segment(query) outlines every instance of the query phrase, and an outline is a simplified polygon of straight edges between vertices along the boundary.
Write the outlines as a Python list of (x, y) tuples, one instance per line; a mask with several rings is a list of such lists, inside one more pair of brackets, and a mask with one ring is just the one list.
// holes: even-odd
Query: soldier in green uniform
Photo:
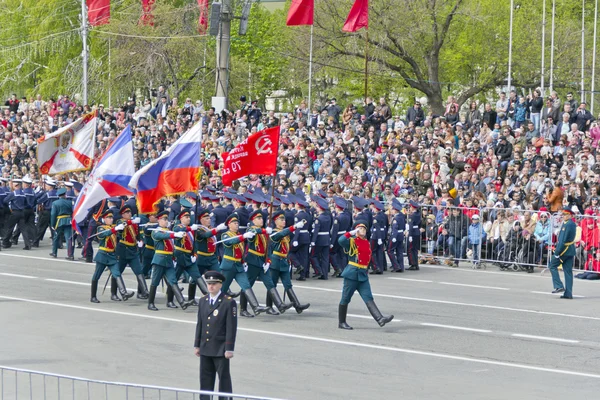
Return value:
[(63, 234), (67, 244), (67, 260), (74, 260), (73, 252), (74, 252), (73, 246), (71, 240), (72, 232), (72, 228), (71, 224), (73, 211), (73, 205), (72, 201), (66, 199), (66, 188), (60, 188), (57, 192), (59, 199), (52, 204), (51, 213), (51, 226), (54, 227), (55, 233), (53, 241), (52, 251), (49, 255), (55, 258), (57, 257), (57, 251), (61, 243)]
[(374, 301), (368, 277), (367, 270), (371, 256), (371, 248), (370, 243), (366, 236), (368, 225), (365, 221), (359, 220), (353, 225), (353, 230), (339, 237), (338, 242), (342, 247), (348, 256), (348, 263), (341, 275), (344, 279), (342, 294), (338, 313), (340, 329), (354, 329), (346, 323), (346, 319), (348, 306), (355, 291), (358, 291), (371, 314), (381, 327), (392, 320), (394, 316), (383, 316)]
[[(152, 214), (148, 214), (147, 216), (142, 216), (142, 221), (145, 225), (143, 232), (144, 247), (142, 250), (142, 273), (145, 280), (147, 276), (148, 277), (152, 268), (152, 261), (154, 254), (154, 242), (151, 235), (153, 229), (154, 229), (158, 226), (157, 221), (156, 213)], [(161, 210), (157, 210), (158, 213)]]
[(127, 291), (117, 261), (116, 255), (117, 239), (116, 234), (124, 229), (126, 225), (113, 226), (113, 214), (112, 210), (106, 210), (101, 216), (103, 224), (97, 227), (97, 237), (99, 241), (99, 247), (95, 256), (96, 268), (92, 278), (91, 289), (91, 297), (90, 301), (93, 303), (100, 303), (97, 297), (97, 293), (98, 283), (102, 275), (106, 268), (110, 269), (111, 273), (116, 280), (120, 292), (124, 301), (126, 301), (135, 294)]
[(174, 245), (172, 239), (177, 238), (179, 239), (185, 237), (185, 232), (172, 232), (167, 229), (168, 221), (169, 211), (165, 210), (157, 213), (159, 228), (153, 230), (151, 236), (154, 241), (155, 253), (152, 262), (153, 269), (148, 300), (148, 309), (154, 311), (158, 311), (154, 303), (157, 288), (162, 278), (165, 277), (169, 286), (173, 291), (175, 297), (183, 310), (187, 309), (192, 303), (184, 300), (177, 283), (175, 268), (173, 261)]
[[(194, 305), (198, 305), (195, 299), (196, 285), (200, 286), (202, 293), (206, 294), (208, 290), (204, 281), (199, 272), (197, 264), (197, 259), (194, 249), (194, 234), (198, 229), (200, 225), (194, 224), (190, 226), (191, 218), (190, 211), (186, 209), (179, 213), (178, 218), (180, 222), (173, 228), (174, 232), (183, 232), (186, 234), (181, 238), (175, 240), (176, 276), (178, 281), (184, 272), (189, 276), (188, 299)], [(173, 293), (169, 286), (167, 293), (167, 307), (172, 308), (177, 308), (173, 301)]]
[(255, 314), (259, 314), (268, 310), (267, 307), (260, 306), (251, 287), (243, 265), (244, 246), (243, 242), (247, 239), (252, 239), (256, 234), (251, 231), (247, 232), (242, 235), (238, 234), (239, 228), (239, 218), (237, 213), (233, 213), (227, 218), (226, 223), (229, 230), (221, 235), (224, 248), (224, 253), (220, 268), (221, 272), (226, 278), (222, 288), (223, 293), (227, 293), (231, 284), (234, 280), (238, 283), (252, 308)]
[(200, 279), (195, 282), (205, 296), (208, 292), (207, 287), (202, 275), (209, 270), (218, 270), (219, 266), (215, 236), (217, 235), (219, 231), (223, 231), (228, 228), (224, 223), (220, 224), (215, 228), (210, 227), (211, 222), (210, 211), (206, 209), (200, 209), (197, 214), (197, 218), (200, 223), (195, 233), (195, 239), (194, 248), (198, 270), (201, 275)]
[(140, 217), (132, 218), (132, 210), (130, 205), (126, 204), (120, 208), (121, 219), (116, 223), (125, 225), (125, 229), (118, 234), (119, 241), (117, 247), (117, 254), (119, 266), (122, 274), (128, 264), (136, 276), (138, 282), (137, 299), (148, 299), (148, 290), (143, 273), (143, 269), (140, 262), (138, 246), (144, 244), (140, 240), (139, 225), (141, 221)]
[[(270, 276), (276, 288), (280, 278), (293, 307), (298, 314), (310, 307), (310, 304), (301, 304), (298, 299), (293, 289), (290, 274), (290, 265), (287, 259), (290, 248), (290, 238), (296, 229), (300, 229), (304, 227), (304, 221), (296, 222), (293, 226), (286, 228), (285, 210), (281, 210), (274, 213), (272, 218), (275, 224), (274, 234), (271, 238), (271, 243), (269, 255), (270, 264), (268, 268), (270, 271)], [(269, 300), (270, 291), (267, 297), (267, 307), (273, 308)]]
[[(564, 292), (561, 298), (566, 299), (572, 299), (573, 273), (572, 269), (576, 250), (574, 244), (577, 226), (572, 219), (573, 215), (573, 211), (566, 207), (562, 209), (563, 215), (563, 223), (560, 230), (557, 241), (549, 266), (552, 277), (554, 289), (552, 293), (559, 293)], [(560, 278), (558, 269), (561, 265), (565, 278), (565, 287)]]

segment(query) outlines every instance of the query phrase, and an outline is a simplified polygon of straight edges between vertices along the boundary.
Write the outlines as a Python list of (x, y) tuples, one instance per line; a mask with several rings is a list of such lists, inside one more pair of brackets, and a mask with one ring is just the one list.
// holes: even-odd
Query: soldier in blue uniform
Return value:
[[(562, 209), (563, 223), (560, 229), (557, 241), (549, 266), (550, 271), (552, 275), (552, 280), (554, 288), (553, 293), (560, 293), (564, 292), (561, 298), (566, 299), (573, 299), (572, 289), (573, 285), (573, 264), (576, 253), (576, 249), (574, 245), (577, 227), (576, 223), (572, 220), (573, 216), (573, 211), (567, 207)], [(561, 265), (565, 278), (565, 286), (561, 281), (558, 270)]]
[(170, 222), (174, 222), (181, 211), (181, 204), (179, 198), (179, 196), (175, 195), (169, 197), (169, 204), (167, 209), (169, 212), (169, 220)]
[(295, 221), (295, 214), (291, 208), (293, 203), (292, 202), (289, 198), (288, 196), (282, 195), (280, 198), (281, 205), (280, 207), (284, 212), (286, 223), (286, 227), (289, 227), (294, 225)]
[(119, 263), (119, 267), (122, 273), (129, 264), (136, 277), (138, 283), (137, 294), (138, 299), (148, 299), (148, 290), (140, 261), (138, 247), (142, 247), (144, 243), (140, 240), (139, 225), (141, 221), (140, 217), (132, 218), (132, 210), (130, 205), (124, 204), (120, 210), (121, 219), (116, 223), (125, 225), (125, 229), (118, 234), (119, 241), (117, 247), (117, 254)]
[(7, 221), (9, 217), (10, 211), (7, 205), (5, 205), (4, 200), (10, 192), (6, 186), (8, 179), (0, 177), (0, 251), (2, 247), (1, 241), (4, 237), (5, 233), (5, 226)]
[[(356, 211), (355, 220), (362, 220), (366, 222), (370, 227), (373, 222), (373, 215), (369, 212), (368, 207), (371, 202), (366, 199), (355, 196), (353, 198), (354, 203), (354, 207)], [(371, 232), (370, 229), (367, 233), (367, 239), (370, 239)]]
[(117, 238), (116, 234), (126, 228), (123, 224), (116, 226), (113, 225), (113, 216), (112, 211), (107, 210), (101, 215), (102, 224), (97, 227), (99, 246), (95, 259), (96, 267), (91, 284), (91, 296), (90, 301), (93, 303), (100, 303), (97, 296), (98, 283), (104, 271), (108, 268), (113, 276), (116, 280), (119, 290), (124, 301), (126, 301), (135, 294), (127, 291), (118, 264), (116, 254)]
[(23, 250), (30, 250), (33, 243), (36, 237), (35, 219), (36, 199), (36, 195), (32, 188), (32, 181), (29, 177), (22, 178), (22, 192), (25, 198), (23, 213), (23, 226), (19, 225), (13, 236), (13, 243), (18, 242), (19, 230), (23, 236), (24, 246)]
[(404, 272), (404, 232), (406, 225), (406, 217), (403, 211), (402, 205), (394, 198), (391, 202), (393, 219), (391, 226), (391, 232), (388, 240), (387, 251), (388, 256), (392, 264), (392, 272)]
[(348, 264), (345, 268), (342, 274), (344, 281), (341, 298), (338, 311), (339, 328), (349, 330), (353, 329), (346, 321), (348, 306), (355, 291), (358, 291), (372, 316), (381, 327), (390, 322), (394, 317), (393, 315), (387, 316), (382, 315), (374, 301), (367, 272), (368, 267), (371, 256), (370, 241), (365, 237), (368, 230), (367, 221), (357, 220), (354, 225), (352, 231), (348, 232), (339, 238), (339, 242), (348, 255)]
[(92, 207), (88, 213), (86, 220), (88, 221), (86, 239), (84, 243), (83, 252), (83, 256), (86, 262), (92, 262), (94, 257), (93, 244), (94, 239), (89, 239), (89, 237), (95, 233), (100, 222), (101, 216), (104, 212), (108, 210), (108, 203), (107, 199), (103, 199)]
[[(38, 219), (36, 229), (36, 233), (33, 244), (33, 247), (39, 247), (39, 243), (43, 238), (47, 229), (50, 225), (50, 214), (52, 206), (52, 203), (58, 199), (56, 192), (56, 182), (49, 179), (44, 182), (45, 190), (39, 192), (35, 199), (38, 206)], [(52, 236), (55, 234), (52, 230)]]
[(332, 223), (332, 217), (326, 200), (314, 195), (312, 199), (319, 215), (315, 220), (311, 239), (312, 257), (313, 266), (315, 267), (316, 273), (315, 277), (322, 280), (328, 280), (329, 262), (330, 234)]
[(61, 187), (57, 192), (59, 199), (53, 202), (51, 212), (51, 219), (50, 223), (54, 227), (56, 234), (53, 241), (52, 253), (50, 255), (55, 258), (57, 257), (57, 251), (63, 235), (67, 244), (67, 260), (74, 260), (73, 252), (74, 248), (72, 241), (72, 227), (71, 225), (73, 209), (73, 205), (71, 201), (66, 198), (66, 189)]
[(241, 234), (245, 233), (247, 228), (248, 222), (249, 212), (246, 207), (247, 199), (242, 195), (235, 195), (233, 198), (233, 203), (235, 207), (234, 214), (236, 212), (239, 223), (239, 231)]
[(144, 279), (148, 279), (152, 268), (152, 261), (155, 251), (154, 242), (151, 235), (153, 230), (158, 227), (157, 213), (163, 210), (159, 206), (154, 213), (141, 216), (141, 222), (146, 225), (143, 228), (143, 237), (144, 245), (141, 256), (142, 272)]
[(421, 235), (421, 214), (418, 203), (410, 200), (410, 213), (407, 219), (407, 227), (406, 229), (408, 237), (408, 247), (407, 251), (408, 255), (408, 261), (410, 266), (407, 270), (419, 270), (418, 259), (418, 253), (420, 249)]
[(224, 205), (223, 206), (227, 212), (227, 216), (228, 215), (232, 214), (235, 210), (235, 208), (233, 204), (232, 203), (233, 197), (234, 199), (235, 194), (230, 192), (224, 192), (223, 195), (223, 201)]
[(305, 281), (310, 274), (309, 265), (309, 247), (311, 240), (311, 230), (313, 222), (312, 215), (305, 210), (309, 207), (302, 193), (302, 197), (298, 196), (293, 196), (292, 199), (295, 203), (297, 212), (294, 218), (294, 222), (306, 221), (303, 227), (294, 231), (294, 235), (291, 241), (292, 246), (289, 255), (289, 260), (299, 273), (298, 281)]
[(347, 232), (352, 227), (352, 218), (351, 214), (347, 209), (347, 201), (340, 197), (334, 197), (334, 201), (337, 213), (333, 220), (331, 235), (332, 244), (330, 245), (331, 249), (330, 256), (332, 265), (334, 269), (335, 276), (341, 278), (341, 274), (347, 263), (345, 252), (338, 242), (339, 237)]
[(387, 237), (388, 225), (388, 219), (384, 209), (384, 205), (380, 201), (374, 200), (372, 204), (373, 208), (376, 212), (374, 216), (371, 232), (370, 242), (373, 255), (372, 260), (373, 269), (370, 274), (381, 274), (387, 269), (384, 250), (385, 248), (385, 241)]

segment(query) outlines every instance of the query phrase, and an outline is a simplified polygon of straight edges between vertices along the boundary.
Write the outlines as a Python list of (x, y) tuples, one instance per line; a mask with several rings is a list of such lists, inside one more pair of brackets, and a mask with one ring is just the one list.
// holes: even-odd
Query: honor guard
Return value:
[[(273, 214), (273, 219), (275, 226), (274, 233), (271, 238), (272, 242), (270, 249), (269, 256), (270, 264), (268, 268), (270, 272), (270, 276), (275, 286), (273, 290), (268, 293), (277, 293), (276, 286), (280, 279), (289, 298), (298, 315), (311, 306), (308, 304), (301, 304), (293, 289), (289, 264), (287, 260), (290, 248), (290, 239), (294, 233), (303, 228), (305, 223), (303, 220), (297, 222), (288, 228), (285, 228), (286, 219), (284, 211), (280, 210)], [(270, 300), (269, 295), (267, 295), (267, 306), (272, 307)], [(281, 312), (281, 310), (276, 301), (276, 305)], [(271, 300), (275, 300), (272, 296)]]
[(407, 223), (405, 231), (407, 231), (408, 239), (407, 251), (408, 255), (408, 261), (410, 266), (407, 270), (419, 270), (418, 259), (418, 252), (420, 248), (421, 234), (420, 227), (421, 229), (421, 215), (418, 203), (410, 200), (410, 212), (407, 218)]
[(179, 198), (179, 196), (175, 195), (173, 196), (169, 196), (169, 205), (167, 209), (169, 213), (168, 217), (170, 222), (174, 221), (181, 211), (181, 204)]
[[(121, 274), (129, 264), (138, 282), (137, 295), (137, 299), (148, 299), (148, 289), (144, 278), (143, 271), (140, 261), (138, 247), (142, 247), (144, 243), (140, 240), (139, 225), (141, 221), (140, 217), (132, 218), (132, 210), (130, 205), (124, 204), (120, 210), (121, 218), (117, 223), (125, 225), (125, 229), (119, 232), (118, 236), (117, 255)], [(111, 289), (116, 295), (116, 287)]]
[(226, 278), (222, 288), (223, 293), (227, 293), (234, 279), (238, 284), (255, 314), (259, 314), (268, 310), (267, 307), (260, 306), (251, 287), (243, 265), (244, 247), (244, 241), (250, 239), (254, 239), (255, 233), (251, 231), (239, 235), (239, 226), (240, 224), (237, 213), (232, 213), (226, 221), (228, 229), (221, 237), (224, 247), (224, 255), (220, 267), (221, 271)]
[(406, 217), (402, 205), (394, 198), (391, 204), (391, 210), (393, 217), (391, 225), (391, 231), (387, 246), (387, 253), (392, 265), (392, 272), (404, 272), (404, 243), (405, 239), (404, 232), (406, 225)]
[[(573, 216), (573, 212), (569, 207), (564, 207), (562, 211), (563, 223), (559, 232), (557, 242), (555, 247), (549, 264), (549, 268), (552, 275), (552, 280), (554, 288), (553, 293), (559, 293), (564, 292), (561, 298), (566, 299), (573, 299), (572, 291), (573, 283), (573, 264), (576, 253), (576, 249), (574, 245), (577, 231), (577, 224), (572, 220)], [(561, 281), (558, 270), (561, 265), (563, 270), (565, 278), (565, 286)]]
[(53, 241), (52, 252), (50, 255), (55, 258), (57, 257), (57, 250), (64, 234), (67, 245), (67, 260), (74, 260), (73, 251), (74, 253), (74, 247), (72, 241), (72, 225), (71, 225), (73, 209), (73, 205), (71, 201), (66, 198), (66, 188), (61, 188), (56, 192), (59, 199), (53, 202), (51, 212), (51, 224), (54, 228), (56, 233)]
[(127, 291), (119, 268), (116, 255), (117, 239), (117, 233), (121, 231), (126, 227), (122, 224), (117, 226), (113, 226), (113, 215), (112, 211), (108, 210), (101, 215), (101, 224), (97, 228), (97, 237), (99, 242), (99, 246), (95, 258), (96, 268), (92, 278), (91, 287), (91, 296), (90, 301), (93, 303), (100, 303), (97, 296), (98, 283), (104, 271), (108, 268), (116, 281), (120, 294), (125, 302), (135, 294)]
[[(197, 265), (201, 275), (210, 270), (219, 270), (219, 265), (217, 254), (216, 237), (218, 233), (228, 229), (224, 222), (220, 224), (215, 228), (211, 228), (211, 213), (205, 209), (200, 209), (198, 212), (198, 218), (200, 225), (199, 229), (195, 233), (195, 250), (197, 257)], [(200, 286), (201, 290), (205, 289), (201, 286)]]
[(286, 223), (286, 227), (290, 227), (294, 225), (295, 221), (295, 214), (291, 208), (293, 203), (292, 202), (288, 197), (289, 196), (280, 196), (281, 208), (284, 212)]
[(148, 309), (152, 311), (158, 311), (158, 308), (154, 305), (157, 288), (164, 276), (174, 295), (175, 299), (177, 300), (183, 310), (187, 309), (192, 303), (184, 300), (177, 283), (175, 267), (173, 262), (174, 248), (174, 244), (173, 239), (177, 238), (180, 239), (185, 236), (185, 232), (172, 232), (167, 229), (169, 222), (169, 211), (163, 210), (157, 214), (159, 228), (153, 230), (151, 235), (154, 242), (155, 252), (152, 262), (153, 267), (151, 285), (148, 298)]
[(103, 199), (103, 200), (94, 205), (90, 210), (87, 217), (88, 223), (88, 229), (86, 237), (87, 238), (84, 244), (83, 253), (86, 262), (93, 262), (94, 255), (93, 244), (94, 239), (89, 239), (90, 236), (94, 234), (97, 230), (97, 226), (101, 225), (101, 216), (104, 212), (108, 210), (108, 199)]
[(339, 321), (338, 328), (352, 330), (353, 328), (346, 323), (348, 305), (355, 291), (358, 291), (361, 297), (367, 306), (368, 310), (381, 327), (390, 322), (394, 317), (393, 315), (387, 316), (382, 315), (374, 301), (367, 272), (368, 267), (371, 255), (370, 241), (365, 237), (369, 227), (365, 221), (357, 220), (354, 225), (352, 231), (348, 232), (339, 238), (338, 242), (344, 249), (348, 256), (348, 263), (341, 275), (344, 279), (341, 299), (339, 305), (339, 309), (338, 313)]
[[(247, 232), (256, 233), (254, 237), (246, 241), (247, 245), (245, 260), (245, 266), (247, 269), (247, 276), (251, 288), (259, 277), (267, 290), (267, 314), (272, 314), (276, 315), (284, 312), (293, 306), (290, 304), (283, 303), (268, 272), (270, 265), (267, 255), (269, 246), (269, 236), (273, 229), (269, 227), (263, 229), (264, 223), (263, 216), (261, 210), (257, 209), (252, 212), (249, 217), (251, 225)], [(247, 300), (243, 293), (240, 298), (240, 315), (247, 317), (253, 317), (255, 316), (247, 311)], [(272, 307), (273, 302), (280, 312), (275, 312)]]
[(309, 247), (311, 239), (310, 229), (311, 229), (313, 220), (312, 215), (305, 210), (309, 207), (302, 194), (302, 197), (292, 196), (292, 199), (295, 203), (297, 211), (294, 220), (295, 223), (301, 221), (306, 221), (302, 229), (295, 229), (291, 242), (291, 247), (289, 255), (289, 260), (299, 274), (298, 281), (305, 281), (310, 272), (309, 267)]
[[(39, 193), (36, 200), (38, 207), (38, 219), (36, 229), (36, 235), (33, 243), (33, 247), (39, 247), (39, 243), (43, 238), (47, 229), (50, 225), (50, 217), (52, 205), (58, 198), (56, 188), (56, 181), (48, 179), (44, 182), (45, 190)], [(55, 235), (51, 229), (52, 237)]]
[(330, 256), (336, 277), (341, 277), (341, 274), (347, 262), (345, 253), (338, 241), (339, 237), (347, 232), (351, 227), (351, 223), (352, 217), (350, 213), (347, 209), (347, 201), (340, 197), (334, 197), (334, 202), (337, 213), (333, 220), (333, 224), (331, 234), (331, 239), (332, 239)]
[(313, 201), (317, 210), (318, 216), (315, 220), (312, 235), (310, 247), (312, 247), (312, 262), (316, 272), (317, 279), (328, 280), (329, 260), (330, 233), (332, 222), (332, 217), (326, 200), (317, 196), (313, 196)]
[(372, 205), (375, 212), (371, 233), (370, 242), (373, 255), (372, 260), (372, 265), (373, 269), (370, 273), (375, 274), (382, 274), (387, 268), (384, 249), (385, 249), (385, 241), (387, 237), (388, 225), (388, 219), (385, 213), (383, 203), (377, 200), (373, 200)]
[[(181, 238), (175, 239), (176, 277), (178, 281), (184, 272), (189, 276), (188, 299), (193, 305), (198, 305), (195, 299), (196, 285), (199, 285), (204, 295), (208, 292), (205, 284), (200, 275), (197, 263), (197, 257), (194, 250), (194, 234), (198, 229), (200, 225), (194, 224), (190, 225), (191, 219), (191, 214), (189, 210), (183, 210), (178, 216), (180, 223), (175, 226), (173, 232), (183, 232), (186, 234)], [(170, 287), (167, 290), (167, 307), (172, 308), (178, 308), (173, 302), (173, 292)]]

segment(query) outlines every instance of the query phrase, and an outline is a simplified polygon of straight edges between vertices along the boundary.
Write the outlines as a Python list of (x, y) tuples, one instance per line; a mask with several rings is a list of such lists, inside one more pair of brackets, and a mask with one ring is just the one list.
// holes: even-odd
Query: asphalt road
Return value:
[[(337, 310), (343, 280), (297, 282), (296, 291), (302, 301), (311, 303), (311, 308), (299, 316), (293, 309), (280, 316), (261, 315), (253, 319), (240, 318), (238, 337), (232, 371), (235, 392), (289, 399), (373, 399), (392, 398), (415, 399), (595, 399), (600, 387), (600, 333), (599, 283), (576, 280), (574, 294), (580, 296), (570, 302), (550, 294), (552, 287), (548, 273), (499, 272), (494, 268), (475, 271), (466, 266), (456, 269), (427, 265), (419, 271), (372, 276), (371, 282), (376, 302), (383, 313), (393, 313), (396, 319), (382, 329), (373, 321), (357, 293), (350, 304), (348, 322), (355, 329), (351, 332), (337, 329)], [(100, 296), (101, 304), (89, 303), (89, 283), (94, 268), (92, 264), (49, 258), (49, 242), (43, 242), (41, 249), (22, 251), (20, 246), (0, 251), (0, 365), (78, 376), (94, 379), (194, 389), (198, 388), (198, 360), (193, 354), (193, 340), (196, 318), (195, 310), (166, 310), (164, 294), (157, 301), (160, 312), (147, 311), (145, 302), (134, 298), (127, 302), (111, 302), (108, 291)], [(124, 278), (130, 289), (135, 287), (134, 277), (128, 269)], [(264, 303), (265, 289), (259, 282), (255, 290), (260, 301)]]

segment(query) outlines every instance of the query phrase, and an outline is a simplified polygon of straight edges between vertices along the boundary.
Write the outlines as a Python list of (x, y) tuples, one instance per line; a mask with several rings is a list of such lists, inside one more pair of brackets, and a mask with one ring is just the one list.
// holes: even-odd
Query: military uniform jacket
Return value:
[(126, 225), (124, 229), (118, 233), (118, 240), (117, 253), (118, 257), (123, 257), (128, 260), (133, 258), (138, 257), (137, 242), (139, 235), (139, 228), (137, 224), (133, 224), (130, 220), (121, 219), (117, 221), (117, 225), (120, 224)]
[(217, 226), (222, 223), (225, 223), (226, 220), (230, 213), (230, 212), (220, 205), (217, 205), (217, 206), (213, 208), (211, 213), (210, 215), (211, 221), (211, 225), (213, 226)]
[(313, 219), (311, 215), (305, 211), (301, 209), (296, 215), (294, 221), (299, 222), (305, 220), (306, 222), (303, 228), (294, 231), (294, 235), (292, 241), (293, 242), (297, 241), (299, 245), (305, 245), (311, 243), (311, 227), (313, 223)]
[(173, 241), (174, 235), (165, 228), (158, 228), (153, 230), (151, 236), (154, 241), (155, 253), (151, 264), (167, 268), (174, 268), (173, 259), (174, 245)]
[(330, 246), (330, 233), (332, 222), (332, 218), (330, 212), (324, 212), (315, 219), (311, 241), (316, 246)]
[(369, 240), (351, 236), (350, 233), (346, 233), (337, 240), (348, 256), (348, 263), (341, 275), (343, 278), (363, 282), (368, 280), (367, 268), (371, 259), (371, 248)]
[(293, 233), (297, 230), (292, 226), (282, 230), (274, 229), (274, 233), (271, 239), (271, 243), (269, 251), (269, 257), (271, 264), (270, 268), (279, 271), (289, 271), (289, 264), (287, 259), (290, 249), (290, 239)]
[(421, 214), (417, 209), (417, 211), (410, 214), (409, 215), (407, 221), (408, 231), (408, 235), (411, 236), (416, 237), (420, 237), (421, 235), (420, 229), (421, 227)]
[(53, 202), (57, 201), (59, 197), (57, 196), (56, 191), (57, 190), (53, 189), (52, 190), (40, 193), (37, 198), (37, 204), (41, 204), (42, 205), (44, 210), (49, 211), (51, 210)]
[(36, 204), (36, 195), (32, 188), (30, 187), (28, 188), (23, 189), (23, 193), (25, 196), (25, 203), (24, 208), (27, 209), (34, 209)]
[(188, 225), (187, 227), (182, 224), (179, 224), (174, 227), (173, 232), (186, 232), (185, 236), (182, 238), (178, 238), (174, 239), (175, 246), (175, 250), (174, 254), (176, 258), (178, 264), (181, 263), (183, 267), (188, 267), (193, 265), (191, 258), (194, 254), (194, 233)]
[(562, 224), (558, 237), (556, 246), (554, 251), (554, 255), (560, 259), (568, 257), (574, 257), (576, 254), (576, 250), (574, 244), (576, 233), (577, 225), (571, 219)]
[[(293, 211), (289, 209), (285, 209), (287, 210), (284, 210), (284, 214), (286, 223), (286, 227), (290, 227), (290, 226), (294, 225), (295, 215)], [(267, 220), (265, 219), (264, 219), (265, 221)]]
[(25, 208), (25, 195), (21, 189), (19, 189), (12, 192), (8, 193), (4, 200), (4, 204), (8, 206), (11, 211), (23, 211)]
[(392, 222), (391, 227), (390, 241), (395, 238), (397, 244), (400, 240), (400, 235), (405, 233), (404, 232), (406, 224), (406, 218), (405, 213), (399, 212), (394, 218)]
[[(356, 221), (362, 220), (363, 221), (367, 221), (367, 222), (371, 227), (373, 224), (373, 218), (371, 213), (366, 210), (362, 210), (364, 211), (359, 212), (354, 219)], [(371, 235), (371, 230), (367, 230), (367, 239), (370, 239)]]
[(198, 257), (197, 262), (198, 266), (203, 266), (210, 267), (216, 263), (218, 263), (216, 252), (216, 241), (215, 236), (217, 233), (217, 229), (210, 229), (201, 225), (195, 234), (195, 251)]
[(253, 226), (248, 230), (256, 233), (254, 238), (247, 240), (246, 255), (244, 260), (247, 264), (257, 266), (262, 268), (262, 267), (266, 260), (268, 251), (269, 238), (267, 234), (265, 229)]
[(62, 226), (71, 226), (71, 221), (73, 210), (73, 206), (71, 201), (64, 198), (60, 198), (52, 204), (51, 215), (51, 225), (56, 229)]
[(244, 233), (245, 233), (247, 228), (249, 216), (249, 212), (247, 208), (245, 207), (240, 207), (236, 209), (235, 208), (235, 212), (238, 214), (239, 222), (239, 232)]
[(224, 357), (226, 351), (234, 352), (237, 329), (237, 302), (229, 296), (221, 293), (217, 298), (213, 306), (210, 305), (210, 295), (203, 296), (199, 302), (197, 322), (194, 347), (200, 348), (200, 353), (202, 356), (215, 357)]
[(220, 268), (225, 271), (234, 269), (235, 268), (237, 272), (243, 272), (244, 268), (242, 264), (242, 260), (244, 252), (243, 236), (229, 231), (226, 232), (221, 235), (221, 240), (230, 239), (223, 243), (224, 249), (224, 253)]
[(99, 247), (97, 252), (95, 256), (95, 261), (98, 263), (109, 266), (117, 263), (116, 253), (115, 253), (117, 245), (117, 239), (116, 230), (114, 230), (114, 226), (104, 225), (100, 225), (97, 229), (99, 243)]
[(333, 249), (339, 248), (339, 244), (338, 240), (340, 236), (346, 233), (350, 228), (352, 224), (352, 217), (348, 212), (344, 211), (334, 218), (331, 233), (331, 240), (333, 245)]
[[(144, 248), (142, 252), (144, 258), (152, 258), (154, 255), (154, 241), (151, 236), (152, 230), (158, 226), (156, 225), (146, 225), (142, 231), (144, 244)], [(149, 220), (147, 216), (143, 215), (139, 218), (141, 218), (141, 224), (148, 224)]]
[(388, 227), (388, 219), (384, 211), (379, 211), (374, 217), (373, 224), (371, 230), (371, 236), (370, 240), (380, 240), (385, 241), (387, 237)]

